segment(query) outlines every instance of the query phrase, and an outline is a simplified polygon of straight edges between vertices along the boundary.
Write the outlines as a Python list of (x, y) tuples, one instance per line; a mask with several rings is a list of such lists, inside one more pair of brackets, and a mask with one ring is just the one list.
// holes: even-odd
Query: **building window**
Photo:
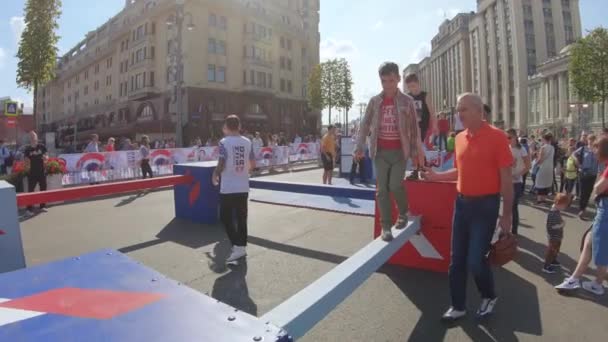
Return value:
[(217, 18), (215, 14), (211, 13), (209, 16), (209, 26), (216, 27), (217, 25)]
[(290, 80), (288, 81), (287, 82), (287, 92), (291, 94), (292, 92), (292, 81)]
[(150, 105), (146, 105), (142, 110), (140, 113), (138, 120), (143, 121), (149, 121), (154, 119), (153, 109), (152, 109)]
[(290, 50), (292, 49), (292, 40), (288, 39), (287, 42), (287, 49)]
[(212, 38), (209, 38), (208, 41), (208, 53), (216, 54), (216, 40)]
[(154, 87), (154, 72), (150, 72), (149, 81), (149, 85), (150, 87)]
[(145, 48), (140, 48), (142, 49), (138, 49), (135, 54), (135, 59), (134, 63), (138, 63), (142, 61), (144, 61), (143, 60), (145, 56)]
[(112, 57), (110, 57), (109, 59), (108, 57), (107, 63), (107, 67), (108, 69), (112, 67)]
[(208, 67), (207, 77), (209, 82), (215, 82), (216, 80), (216, 70), (215, 65), (211, 64), (209, 64)]
[(283, 92), (284, 92), (286, 87), (285, 81), (286, 80), (282, 79), (280, 81), (280, 91)]
[(247, 72), (245, 69), (243, 72), (243, 85), (247, 85)]
[(223, 30), (227, 30), (227, 18), (225, 16), (221, 16), (219, 20), (219, 28)]
[(292, 69), (292, 61), (289, 57), (287, 60), (287, 70), (291, 71)]
[(217, 68), (217, 72), (216, 76), (217, 80), (216, 81), (220, 83), (225, 83), (225, 80), (226, 68), (222, 66), (220, 66)]
[(83, 93), (85, 94), (83, 95), (88, 95), (88, 86), (85, 86), (84, 89)]
[(145, 87), (145, 73), (140, 73), (135, 76), (135, 89), (141, 89)]
[(145, 32), (144, 29), (144, 25), (140, 25), (134, 33), (135, 33), (134, 37), (134, 41), (140, 40), (140, 39), (144, 37)]
[(257, 72), (257, 87), (264, 88), (266, 87), (266, 73), (262, 72)]
[(261, 107), (258, 103), (249, 105), (248, 112), (252, 114), (258, 114), (262, 113)]
[(284, 37), (280, 37), (280, 46), (281, 48), (285, 48), (285, 41)]
[(98, 90), (99, 88), (99, 82), (97, 79), (94, 84), (94, 90)]
[(285, 57), (281, 56), (280, 59), (280, 69), (283, 70), (285, 69)]
[(99, 65), (98, 63), (95, 67), (95, 74), (98, 74), (99, 72)]
[(250, 71), (250, 76), (249, 83), (250, 85), (254, 85), (255, 83), (255, 71), (251, 70)]
[(273, 74), (269, 73), (267, 75), (267, 87), (270, 89), (272, 89), (272, 75)]
[(111, 76), (107, 76), (106, 79), (106, 86), (112, 85), (111, 84)]
[(216, 52), (217, 54), (225, 56), (226, 54), (226, 46), (225, 41), (217, 41), (216, 48)]

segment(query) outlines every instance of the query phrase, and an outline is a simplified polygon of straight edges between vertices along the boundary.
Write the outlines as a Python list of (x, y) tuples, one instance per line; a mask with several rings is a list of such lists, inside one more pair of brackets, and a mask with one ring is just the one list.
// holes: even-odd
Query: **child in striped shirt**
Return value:
[(545, 256), (545, 262), (542, 270), (543, 272), (552, 274), (556, 272), (556, 268), (561, 266), (557, 260), (557, 255), (559, 254), (563, 237), (563, 232), (565, 224), (561, 214), (562, 211), (567, 209), (570, 202), (570, 196), (563, 193), (556, 194), (556, 196), (552, 207), (547, 216), (546, 226), (548, 239), (548, 247)]

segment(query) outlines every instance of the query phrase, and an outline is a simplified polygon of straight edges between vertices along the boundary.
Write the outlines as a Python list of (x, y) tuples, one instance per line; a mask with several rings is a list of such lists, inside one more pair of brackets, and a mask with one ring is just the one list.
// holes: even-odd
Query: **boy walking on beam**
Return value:
[[(409, 96), (401, 92), (398, 86), (401, 79), (398, 64), (387, 62), (380, 67), (379, 72), (383, 91), (369, 101), (365, 115), (362, 121), (355, 151), (355, 158), (362, 159), (364, 155), (366, 139), (370, 134), (370, 157), (374, 162), (377, 173), (377, 200), (380, 211), (382, 230), (382, 239), (390, 242), (393, 238), (390, 228), (402, 229), (406, 227), (408, 220), (408, 204), (407, 195), (402, 184), (405, 174), (408, 159), (412, 160), (414, 168), (422, 167), (424, 163), (424, 155), (414, 100)], [(399, 216), (394, 224), (392, 218), (392, 212), (391, 193), (399, 208)]]

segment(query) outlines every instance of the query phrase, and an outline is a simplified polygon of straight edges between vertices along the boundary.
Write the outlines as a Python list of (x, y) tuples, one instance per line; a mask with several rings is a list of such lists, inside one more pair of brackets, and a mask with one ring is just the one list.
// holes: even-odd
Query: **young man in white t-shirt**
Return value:
[(253, 152), (252, 143), (249, 139), (240, 135), (240, 119), (235, 115), (231, 115), (226, 118), (223, 129), (225, 137), (219, 142), (220, 153), (217, 167), (213, 173), (213, 185), (220, 185), (220, 217), (230, 241), (233, 245), (231, 254), (225, 262), (234, 263), (247, 255), (246, 248), (248, 235), (247, 230), (248, 201), (249, 187), (249, 174), (255, 167), (255, 157)]

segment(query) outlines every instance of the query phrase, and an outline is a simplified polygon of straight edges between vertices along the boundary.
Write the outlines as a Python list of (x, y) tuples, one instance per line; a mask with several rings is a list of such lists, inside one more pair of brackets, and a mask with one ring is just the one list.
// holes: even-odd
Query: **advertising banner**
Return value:
[[(140, 164), (141, 158), (139, 150), (73, 154), (63, 154), (58, 157), (65, 160), (68, 173), (63, 178), (63, 185), (72, 185), (103, 182), (108, 181), (137, 178), (141, 176)], [(200, 161), (214, 161), (219, 159), (219, 146), (199, 147), (150, 150), (150, 162), (155, 176), (173, 174), (173, 164), (186, 163)], [(318, 144), (301, 144), (289, 146), (265, 147), (255, 150), (257, 168), (265, 168), (277, 166), (287, 166), (290, 162), (314, 160), (318, 159)]]

